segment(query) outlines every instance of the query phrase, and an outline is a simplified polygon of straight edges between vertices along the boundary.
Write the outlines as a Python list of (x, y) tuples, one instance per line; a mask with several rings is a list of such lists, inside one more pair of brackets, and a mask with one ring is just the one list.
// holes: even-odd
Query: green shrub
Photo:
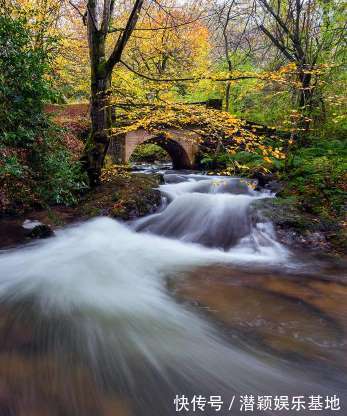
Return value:
[(6, 145), (17, 146), (30, 146), (36, 138), (36, 128), (44, 124), (43, 105), (44, 101), (50, 98), (53, 94), (47, 77), (49, 57), (43, 49), (35, 47), (32, 40), (32, 35), (24, 19), (14, 19), (4, 16), (0, 16), (0, 100), (1, 104), (0, 111), (0, 132), (1, 142)]
[(2, 149), (0, 149), (0, 177), (5, 176), (13, 176), (19, 178), (20, 178), (23, 173), (23, 167), (18, 159), (17, 155), (13, 154), (14, 155), (7, 155), (2, 153)]
[(305, 210), (319, 216), (328, 218), (341, 217), (344, 211), (346, 198), (347, 168), (347, 147), (345, 142), (338, 140), (331, 140), (313, 139), (311, 143), (310, 147), (300, 149), (295, 153), (288, 170), (282, 177), (288, 182), (286, 194), (296, 196)]
[(277, 170), (283, 165), (283, 161), (273, 160), (271, 167), (268, 162), (265, 162), (263, 156), (257, 153), (244, 151), (237, 152), (234, 154), (230, 154), (224, 151), (215, 154), (204, 154), (200, 162), (204, 169), (211, 170), (222, 171), (223, 174), (235, 174), (245, 176), (251, 176), (258, 172), (264, 173), (269, 171), (270, 168), (273, 170)]
[(47, 132), (44, 142), (36, 142), (32, 148), (31, 153), (29, 158), (35, 180), (35, 187), (40, 199), (50, 204), (60, 204), (73, 205), (78, 201), (78, 197), (81, 191), (86, 188), (87, 180), (86, 173), (82, 170), (80, 162), (76, 161), (71, 153), (66, 147), (61, 139), (62, 129), (53, 124)]
[[(85, 178), (78, 163), (65, 145), (63, 138), (63, 131), (52, 123), (44, 111), (44, 102), (52, 99), (55, 94), (49, 82), (50, 66), (50, 57), (46, 50), (53, 50), (55, 39), (46, 39), (46, 49), (35, 46), (32, 34), (24, 18), (13, 19), (9, 16), (0, 16), (0, 173), (0, 185), (1, 189), (0, 202), (5, 201), (11, 207), (26, 207), (56, 203), (72, 204), (76, 202), (79, 193), (85, 186)], [(6, 211), (7, 207), (0, 203), (0, 211)]]

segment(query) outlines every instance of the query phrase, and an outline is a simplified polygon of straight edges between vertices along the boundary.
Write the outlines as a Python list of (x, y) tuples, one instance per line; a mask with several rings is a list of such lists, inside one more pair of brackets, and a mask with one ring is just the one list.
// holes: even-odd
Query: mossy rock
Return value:
[(320, 217), (311, 213), (307, 213), (295, 197), (280, 198), (272, 198), (256, 200), (251, 206), (251, 211), (252, 221), (257, 222), (266, 219), (271, 221), (274, 225), (278, 240), (285, 245), (312, 250), (326, 252), (330, 251), (337, 254), (345, 253), (346, 247), (346, 234), (337, 221), (333, 221), (329, 218)]
[(302, 213), (299, 209), (296, 200), (292, 198), (269, 198), (257, 200), (252, 204), (254, 215), (260, 215), (270, 220), (275, 226), (279, 226), (285, 228), (292, 228), (303, 231), (308, 229), (313, 230), (317, 227), (313, 218)]
[(100, 215), (106, 215), (126, 221), (138, 218), (153, 212), (158, 208), (161, 202), (161, 194), (157, 188), (163, 181), (162, 175), (156, 174), (130, 174), (126, 175), (116, 175), (86, 195), (85, 199), (83, 200), (78, 208), (82, 216), (93, 217)]
[(50, 237), (54, 235), (54, 233), (52, 229), (47, 225), (43, 224), (35, 226), (30, 232), (29, 231), (28, 237), (32, 239), (42, 239)]

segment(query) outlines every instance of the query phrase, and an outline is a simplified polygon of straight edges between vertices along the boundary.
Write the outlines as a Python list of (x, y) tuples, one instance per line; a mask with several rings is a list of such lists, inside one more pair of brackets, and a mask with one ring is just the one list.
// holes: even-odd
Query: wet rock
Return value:
[(160, 183), (158, 184), (164, 184), (165, 182), (164, 175), (159, 173), (156, 173), (155, 176), (156, 180)]
[(283, 190), (285, 186), (285, 184), (277, 179), (276, 175), (272, 173), (270, 173), (266, 174), (261, 172), (257, 172), (251, 177), (257, 181), (257, 185), (255, 189), (255, 190), (260, 191), (264, 191), (264, 189), (272, 192), (273, 193), (277, 194)]
[(25, 229), (30, 230), (31, 230), (38, 226), (43, 225), (42, 222), (41, 222), (37, 220), (32, 220), (26, 219), (23, 223), (22, 227)]
[(297, 279), (287, 279), (280, 275), (259, 273), (233, 269), (227, 266), (220, 266), (216, 265), (198, 268), (192, 272), (185, 274), (185, 278), (176, 281), (173, 289), (177, 297), (189, 302), (196, 302), (203, 307), (204, 311), (220, 321), (228, 328), (251, 344), (261, 345), (286, 356), (304, 357), (314, 359), (335, 361), (337, 354), (342, 354), (339, 350), (345, 343), (344, 331), (339, 321), (341, 317), (340, 313), (334, 314), (334, 310), (327, 300), (327, 295), (337, 300), (346, 292), (345, 287), (340, 285), (322, 284), (317, 286), (320, 282), (308, 281), (307, 286), (302, 283), (303, 278)]
[(28, 233), (28, 237), (32, 239), (42, 239), (50, 237), (54, 235), (54, 233), (50, 226), (43, 224), (41, 224), (36, 226)]
[(81, 203), (77, 210), (82, 217), (88, 218), (103, 215), (121, 219), (125, 221), (135, 219), (154, 212), (161, 205), (161, 194), (157, 188), (163, 181), (163, 176), (158, 174), (145, 174), (137, 173), (120, 176), (113, 176), (108, 182), (104, 183), (87, 196)]
[(304, 248), (317, 251), (328, 251), (332, 249), (328, 236), (332, 229), (336, 225), (324, 223), (315, 216), (311, 214), (302, 212), (297, 205), (295, 201), (290, 198), (269, 198), (255, 201), (251, 207), (251, 214), (253, 222), (268, 220), (272, 222), (276, 230), (277, 238), (281, 243), (291, 247)]
[(275, 180), (271, 180), (265, 185), (265, 189), (266, 189), (272, 192), (273, 193), (277, 194), (279, 192), (283, 190), (283, 186), (285, 186), (280, 182)]
[(256, 190), (268, 189), (272, 192), (276, 193), (283, 189), (283, 185), (281, 182), (277, 181), (274, 174), (268, 173), (270, 174), (265, 174), (260, 172), (256, 172), (253, 176), (254, 177), (252, 178), (257, 180), (257, 186)]
[(38, 220), (31, 220), (27, 219), (23, 222), (22, 227), (24, 228), (26, 237), (32, 239), (37, 239), (46, 238), (50, 237), (54, 235), (54, 233), (50, 226), (47, 225)]

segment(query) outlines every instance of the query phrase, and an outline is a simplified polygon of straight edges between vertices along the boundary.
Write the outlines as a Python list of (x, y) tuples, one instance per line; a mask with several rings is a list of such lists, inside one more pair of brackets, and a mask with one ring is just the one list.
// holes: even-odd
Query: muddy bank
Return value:
[[(30, 211), (23, 215), (2, 217), (0, 221), (0, 248), (5, 248), (25, 243), (33, 239), (49, 237), (55, 229), (73, 222), (84, 221), (97, 216), (108, 216), (126, 221), (146, 215), (155, 211), (159, 206), (161, 202), (160, 192), (156, 189), (162, 181), (161, 175), (155, 174), (137, 174), (124, 173), (117, 175), (108, 175), (99, 187), (85, 194), (76, 207), (54, 206), (47, 209)], [(22, 226), (25, 220), (36, 221), (38, 223), (29, 223), (27, 228)]]

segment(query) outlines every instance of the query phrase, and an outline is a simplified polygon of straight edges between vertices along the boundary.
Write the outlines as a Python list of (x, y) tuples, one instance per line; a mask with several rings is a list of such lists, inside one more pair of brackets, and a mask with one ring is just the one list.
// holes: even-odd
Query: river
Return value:
[[(293, 251), (278, 242), (271, 223), (249, 208), (256, 199), (275, 197), (269, 191), (256, 191), (254, 182), (242, 179), (170, 172), (165, 175), (165, 182), (160, 188), (163, 198), (162, 208), (154, 214), (129, 223), (123, 223), (104, 217), (60, 229), (53, 238), (0, 252), (0, 416), (24, 415), (29, 416), (166, 416), (180, 414), (236, 415), (241, 414), (346, 414), (347, 398), (347, 336), (346, 277), (340, 267), (333, 262)], [(320, 398), (321, 407), (313, 411), (312, 396)], [(267, 409), (258, 406), (269, 395)], [(289, 410), (279, 408), (288, 399)]]

